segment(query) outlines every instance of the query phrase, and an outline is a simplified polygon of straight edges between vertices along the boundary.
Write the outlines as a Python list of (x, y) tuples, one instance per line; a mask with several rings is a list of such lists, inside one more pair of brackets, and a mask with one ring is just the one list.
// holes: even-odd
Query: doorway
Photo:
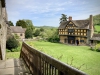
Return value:
[(71, 44), (75, 44), (75, 36), (68, 36), (68, 43)]

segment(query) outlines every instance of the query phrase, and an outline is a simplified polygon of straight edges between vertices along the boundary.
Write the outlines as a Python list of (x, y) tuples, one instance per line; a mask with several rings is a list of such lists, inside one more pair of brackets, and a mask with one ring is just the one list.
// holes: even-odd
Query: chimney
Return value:
[(93, 17), (94, 16), (90, 15), (90, 24), (89, 28), (92, 29), (93, 27)]
[(69, 16), (69, 21), (71, 21), (72, 20), (72, 16)]
[(89, 19), (90, 23), (89, 27), (90, 31), (90, 37), (91, 39), (94, 33), (93, 22), (93, 17), (94, 16), (90, 15), (90, 21)]

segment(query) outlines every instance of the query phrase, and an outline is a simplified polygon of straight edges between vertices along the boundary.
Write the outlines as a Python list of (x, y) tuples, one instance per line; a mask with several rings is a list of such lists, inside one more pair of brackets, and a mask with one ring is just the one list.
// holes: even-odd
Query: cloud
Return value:
[(84, 1), (76, 0), (6, 0), (6, 3), (8, 15), (9, 20), (13, 21), (15, 23), (17, 20), (22, 19), (28, 19), (32, 20), (35, 25), (59, 25), (59, 18), (60, 18), (62, 13), (66, 14), (68, 16), (73, 16), (73, 19), (82, 19), (89, 18), (87, 17), (91, 14), (97, 14), (99, 13), (100, 15), (100, 0), (87, 0), (89, 1), (85, 0)]

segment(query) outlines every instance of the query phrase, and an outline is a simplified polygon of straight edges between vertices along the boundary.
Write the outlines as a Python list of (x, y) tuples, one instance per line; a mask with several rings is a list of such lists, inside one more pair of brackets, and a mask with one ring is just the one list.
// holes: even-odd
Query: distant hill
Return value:
[(51, 28), (56, 29), (59, 27), (47, 26), (35, 26), (35, 28), (40, 28), (49, 29), (53, 29)]

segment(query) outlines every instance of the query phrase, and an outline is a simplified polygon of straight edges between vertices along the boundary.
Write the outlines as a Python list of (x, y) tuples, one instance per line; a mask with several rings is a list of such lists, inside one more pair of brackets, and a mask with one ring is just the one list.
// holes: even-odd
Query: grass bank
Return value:
[(37, 49), (57, 59), (59, 59), (59, 60), (72, 66), (78, 68), (83, 71), (90, 75), (99, 75), (100, 73), (100, 69), (99, 71), (100, 67), (100, 59), (99, 61), (100, 57), (100, 52), (92, 51), (91, 52), (90, 47), (86, 46), (76, 46), (66, 45), (58, 43), (43, 42), (35, 41), (33, 42), (26, 42), (31, 46), (32, 46)]

